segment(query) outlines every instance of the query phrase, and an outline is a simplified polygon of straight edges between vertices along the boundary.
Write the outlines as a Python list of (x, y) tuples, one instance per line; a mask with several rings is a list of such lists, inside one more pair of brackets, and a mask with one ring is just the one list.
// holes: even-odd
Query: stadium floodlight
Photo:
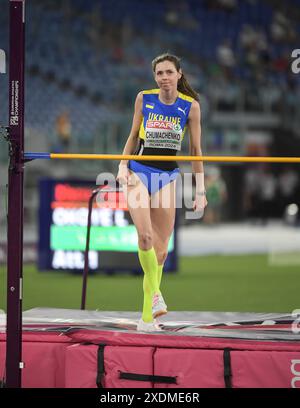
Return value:
[(5, 51), (1, 49), (0, 50), (0, 74), (5, 74), (6, 72), (6, 58)]

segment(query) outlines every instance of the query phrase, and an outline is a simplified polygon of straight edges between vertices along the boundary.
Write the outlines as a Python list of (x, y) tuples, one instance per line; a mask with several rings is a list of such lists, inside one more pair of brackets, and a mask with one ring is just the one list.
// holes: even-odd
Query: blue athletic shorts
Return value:
[(138, 176), (147, 188), (150, 195), (155, 193), (163, 187), (176, 179), (180, 171), (179, 168), (169, 171), (164, 170), (148, 166), (145, 165), (137, 161), (131, 160), (128, 163), (128, 168), (138, 175)]

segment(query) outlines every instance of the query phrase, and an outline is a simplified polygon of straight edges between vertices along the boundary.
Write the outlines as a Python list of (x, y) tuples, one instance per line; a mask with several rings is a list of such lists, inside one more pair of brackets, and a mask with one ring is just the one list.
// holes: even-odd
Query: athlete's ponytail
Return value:
[(152, 63), (152, 67), (154, 74), (155, 72), (156, 66), (157, 64), (165, 61), (169, 61), (173, 63), (175, 67), (178, 72), (181, 72), (182, 75), (178, 82), (177, 88), (179, 92), (181, 92), (186, 95), (190, 96), (199, 102), (199, 95), (191, 86), (187, 80), (181, 69), (180, 60), (177, 56), (167, 53), (160, 55), (153, 60)]

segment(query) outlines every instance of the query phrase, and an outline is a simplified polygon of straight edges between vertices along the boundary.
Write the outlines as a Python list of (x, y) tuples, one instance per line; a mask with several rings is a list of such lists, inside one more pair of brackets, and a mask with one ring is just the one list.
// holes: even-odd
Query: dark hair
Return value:
[(193, 98), (197, 101), (199, 102), (199, 94), (191, 87), (182, 71), (181, 67), (180, 60), (177, 56), (167, 53), (165, 53), (156, 57), (152, 62), (152, 67), (154, 74), (155, 72), (156, 66), (157, 64), (165, 61), (169, 61), (173, 63), (177, 71), (180, 72), (181, 70), (182, 75), (178, 82), (177, 89), (184, 94), (189, 96)]

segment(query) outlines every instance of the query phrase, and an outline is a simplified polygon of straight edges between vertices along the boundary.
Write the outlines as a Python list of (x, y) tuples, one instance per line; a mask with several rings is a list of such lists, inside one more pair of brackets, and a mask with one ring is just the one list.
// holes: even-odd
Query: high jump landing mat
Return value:
[[(161, 332), (145, 333), (135, 331), (141, 313), (131, 312), (112, 312), (60, 309), (36, 308), (23, 312), (22, 351), (22, 360), (24, 364), (22, 371), (22, 387), (29, 388), (222, 388), (300, 388), (300, 330), (297, 318), (289, 313), (244, 313), (222, 312), (170, 312), (160, 319)], [(5, 377), (5, 357), (6, 343), (5, 324), (6, 316), (3, 311), (0, 315), (0, 371), (1, 379)]]

